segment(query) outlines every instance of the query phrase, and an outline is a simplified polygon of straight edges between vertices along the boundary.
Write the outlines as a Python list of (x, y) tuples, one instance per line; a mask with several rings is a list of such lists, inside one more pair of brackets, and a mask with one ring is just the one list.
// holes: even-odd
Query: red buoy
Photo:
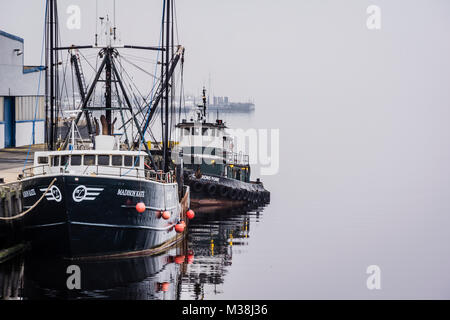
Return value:
[(169, 211), (165, 211), (162, 213), (162, 217), (166, 220), (168, 220), (170, 218), (171, 214)]
[(175, 225), (175, 230), (177, 233), (181, 233), (184, 232), (185, 226), (185, 224), (179, 223)]
[(167, 282), (162, 282), (164, 283), (161, 283), (160, 287), (161, 285), (161, 291), (166, 292), (169, 290), (170, 285), (171, 284)]
[(194, 211), (191, 209), (189, 209), (186, 214), (187, 218), (191, 220), (194, 219), (195, 215)]
[(174, 260), (175, 263), (178, 264), (183, 264), (185, 260), (185, 256), (183, 255), (177, 255)]
[(136, 210), (140, 213), (141, 213), (145, 212), (146, 208), (145, 203), (141, 202), (140, 202), (136, 204)]
[(188, 255), (187, 256), (187, 263), (189, 264), (193, 264), (194, 260), (194, 254), (190, 254)]

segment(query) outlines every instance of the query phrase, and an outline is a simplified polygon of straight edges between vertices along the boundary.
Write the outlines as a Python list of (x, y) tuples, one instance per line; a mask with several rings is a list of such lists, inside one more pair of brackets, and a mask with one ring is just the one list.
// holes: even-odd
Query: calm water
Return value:
[[(257, 112), (250, 115), (223, 115), (231, 127), (280, 129), (280, 169), (276, 175), (260, 176), (258, 166), (253, 167), (252, 178), (260, 177), (271, 192), (271, 204), (262, 211), (198, 213), (190, 228), (190, 233), (185, 243), (160, 256), (82, 265), (82, 291), (76, 292), (65, 289), (67, 262), (37, 261), (21, 257), (0, 265), (1, 296), (16, 296), (33, 299), (41, 298), (198, 299), (311, 299), (450, 298), (450, 168), (450, 149), (442, 146), (450, 144), (450, 128), (445, 122), (448, 117), (433, 116), (420, 102), (411, 104), (407, 118), (389, 113), (392, 106), (377, 108), (369, 105), (362, 107), (356, 101), (343, 105), (326, 105), (320, 99), (287, 115), (282, 112), (273, 112), (276, 100), (257, 105)], [(366, 269), (370, 265), (378, 265), (381, 270), (381, 290), (368, 290)]]
[[(0, 265), (0, 296), (4, 299), (18, 298), (31, 299), (150, 299), (166, 300), (179, 299), (211, 299), (224, 293), (224, 284), (227, 280), (235, 256), (245, 254), (251, 237), (251, 229), (260, 223), (262, 218), (262, 210), (254, 211), (227, 211), (200, 212), (190, 226), (190, 233), (186, 239), (175, 247), (161, 255), (99, 262), (72, 262), (64, 260), (40, 260), (25, 254)], [(73, 264), (79, 265), (81, 272), (81, 290), (68, 290), (66, 285), (67, 277), (67, 267)]]

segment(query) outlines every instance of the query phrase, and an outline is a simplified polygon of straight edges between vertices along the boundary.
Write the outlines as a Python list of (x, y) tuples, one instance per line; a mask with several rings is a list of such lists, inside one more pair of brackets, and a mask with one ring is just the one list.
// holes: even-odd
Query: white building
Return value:
[[(45, 78), (44, 67), (40, 66), (24, 66), (24, 39), (0, 30), (0, 148), (22, 146), (30, 144), (44, 143), (45, 111), (45, 96), (44, 98)], [(41, 76), (40, 89), (38, 93), (38, 84), (40, 74)], [(33, 134), (33, 125), (34, 127), (34, 137)]]

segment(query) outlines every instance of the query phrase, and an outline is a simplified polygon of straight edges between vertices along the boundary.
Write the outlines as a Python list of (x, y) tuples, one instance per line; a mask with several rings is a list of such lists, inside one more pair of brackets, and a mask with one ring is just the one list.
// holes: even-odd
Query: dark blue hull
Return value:
[[(31, 242), (33, 250), (43, 254), (71, 257), (104, 256), (122, 254), (156, 248), (165, 245), (178, 238), (173, 226), (179, 221), (181, 208), (178, 201), (177, 184), (166, 184), (145, 180), (84, 176), (60, 175), (56, 176), (41, 176), (23, 180), (24, 204), (25, 209), (35, 204), (48, 187), (55, 177), (56, 181), (40, 203), (24, 219), (25, 238)], [(138, 213), (135, 207), (138, 202), (144, 202), (147, 208), (146, 212)], [(160, 217), (159, 211), (171, 211), (171, 217), (167, 221)]]
[(210, 199), (218, 201), (229, 202), (242, 203), (253, 206), (262, 206), (268, 204), (270, 201), (270, 192), (265, 189), (262, 183), (258, 182), (247, 182), (220, 176), (209, 174), (202, 174), (199, 178), (194, 173), (187, 171), (184, 178), (184, 183), (190, 186), (192, 201), (199, 200), (204, 201)]

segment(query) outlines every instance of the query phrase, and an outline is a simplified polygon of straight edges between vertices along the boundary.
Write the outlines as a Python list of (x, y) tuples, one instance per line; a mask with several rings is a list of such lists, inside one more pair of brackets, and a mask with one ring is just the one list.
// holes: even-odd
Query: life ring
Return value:
[(230, 191), (229, 191), (228, 187), (224, 186), (221, 186), (220, 189), (220, 196), (226, 198), (228, 195)]
[(196, 182), (194, 185), (194, 191), (198, 193), (202, 191), (203, 187), (203, 184), (199, 182)]
[(207, 187), (207, 191), (210, 196), (214, 196), (217, 190), (217, 186), (215, 184), (211, 184)]

